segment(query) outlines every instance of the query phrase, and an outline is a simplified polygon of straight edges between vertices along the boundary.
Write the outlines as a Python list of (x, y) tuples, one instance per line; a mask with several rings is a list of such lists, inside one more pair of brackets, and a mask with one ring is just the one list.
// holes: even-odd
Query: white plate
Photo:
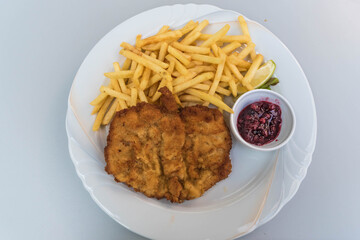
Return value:
[(246, 234), (273, 218), (288, 201), (293, 197), (305, 175), (311, 160), (315, 144), (317, 128), (315, 107), (312, 94), (304, 73), (294, 57), (275, 35), (256, 22), (247, 19), (250, 33), (253, 40), (257, 45), (256, 50), (264, 55), (266, 59), (273, 59), (277, 65), (276, 74), (281, 83), (273, 89), (286, 97), (293, 106), (298, 121), (296, 130), (290, 142), (278, 152), (259, 152), (244, 147), (233, 138), (233, 147), (231, 153), (233, 167), (230, 176), (213, 187), (200, 198), (179, 204), (173, 204), (165, 200), (150, 199), (113, 180), (104, 170), (105, 163), (103, 153), (103, 149), (106, 143), (106, 129), (95, 132), (91, 131), (95, 116), (90, 115), (92, 109), (89, 103), (99, 92), (99, 88), (106, 80), (102, 73), (112, 71), (112, 62), (117, 61), (123, 62), (124, 58), (118, 54), (122, 40), (134, 43), (136, 34), (141, 33), (144, 37), (154, 34), (164, 23), (174, 28), (179, 27), (191, 19), (208, 19), (211, 23), (207, 30), (212, 33), (228, 22), (231, 26), (230, 34), (241, 34), (236, 20), (239, 13), (207, 5), (198, 5), (190, 4), (159, 7), (137, 15), (120, 24), (100, 40), (84, 60), (74, 80), (69, 96), (66, 126), (69, 142), (69, 151), (79, 177), (95, 202), (112, 218), (130, 230), (153, 239), (232, 239)]

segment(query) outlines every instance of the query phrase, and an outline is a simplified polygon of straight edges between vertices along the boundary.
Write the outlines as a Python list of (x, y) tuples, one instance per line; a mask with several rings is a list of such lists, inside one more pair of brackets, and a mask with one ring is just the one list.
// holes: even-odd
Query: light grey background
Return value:
[[(65, 121), (68, 93), (76, 71), (87, 54), (100, 38), (122, 21), (145, 10), (166, 4), (185, 3), (190, 1), (176, 1), (64, 0), (29, 0), (8, 1), (0, 0), (0, 151), (0, 239), (144, 239), (119, 225), (104, 213), (92, 200), (82, 185), (68, 154)], [(295, 196), (274, 219), (242, 239), (360, 239), (360, 176), (359, 111), (360, 53), (360, 2), (356, 0), (306, 0), (296, 1), (284, 0), (224, 1), (192, 1), (198, 3), (206, 3), (237, 11), (261, 23), (279, 37), (288, 47), (299, 61), (308, 78), (314, 94), (318, 117), (318, 133), (317, 146), (306, 178)]]

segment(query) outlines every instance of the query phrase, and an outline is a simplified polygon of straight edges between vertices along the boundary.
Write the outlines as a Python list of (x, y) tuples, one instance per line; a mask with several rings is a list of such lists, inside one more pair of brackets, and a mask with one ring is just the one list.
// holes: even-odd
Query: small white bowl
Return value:
[[(256, 89), (248, 92), (240, 96), (233, 106), (234, 113), (230, 115), (230, 122), (231, 130), (234, 136), (241, 142), (245, 145), (249, 147), (257, 150), (266, 151), (272, 151), (280, 148), (286, 144), (290, 139), (295, 131), (296, 121), (295, 115), (293, 109), (287, 100), (282, 96), (276, 92), (264, 89)], [(237, 128), (237, 120), (240, 113), (244, 108), (253, 103), (259, 101), (267, 101), (279, 105), (281, 109), (282, 126), (279, 134), (277, 138), (273, 141), (267, 144), (260, 146), (255, 145), (247, 142), (241, 137)]]

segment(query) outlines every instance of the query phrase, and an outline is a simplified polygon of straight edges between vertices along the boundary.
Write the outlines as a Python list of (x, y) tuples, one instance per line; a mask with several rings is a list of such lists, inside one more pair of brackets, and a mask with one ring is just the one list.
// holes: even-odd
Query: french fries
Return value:
[(222, 111), (233, 113), (232, 109), (224, 103), (223, 98), (227, 96), (237, 97), (239, 86), (243, 89), (252, 90), (251, 82), (257, 70), (263, 62), (263, 55), (255, 53), (255, 45), (252, 41), (244, 18), (240, 16), (238, 20), (242, 35), (227, 35), (230, 29), (230, 25), (226, 24), (214, 34), (206, 34), (201, 31), (209, 25), (209, 21), (195, 22), (191, 20), (180, 29), (172, 29), (167, 25), (162, 26), (155, 35), (143, 39), (140, 34), (136, 36), (134, 45), (123, 41), (120, 45), (122, 48), (119, 53), (126, 58), (122, 66), (117, 62), (112, 63), (115, 71), (104, 73), (105, 77), (110, 78), (109, 86), (101, 86), (99, 95), (90, 103), (93, 107), (92, 114), (97, 114), (92, 130), (97, 131), (101, 125), (109, 124), (117, 111), (134, 106), (140, 102), (158, 102), (161, 94), (158, 90), (165, 86), (173, 93), (176, 102), (180, 107), (198, 104), (208, 105), (212, 104)]

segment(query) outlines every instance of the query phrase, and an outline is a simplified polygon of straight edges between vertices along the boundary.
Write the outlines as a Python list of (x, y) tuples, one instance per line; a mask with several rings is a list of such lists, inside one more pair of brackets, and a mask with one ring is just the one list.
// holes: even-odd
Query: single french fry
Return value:
[(130, 96), (126, 94), (119, 92), (116, 91), (108, 87), (103, 86), (102, 88), (101, 86), (101, 91), (106, 93), (111, 96), (114, 97), (125, 100), (126, 101), (130, 101)]
[(130, 70), (134, 72), (135, 71), (137, 66), (137, 62), (132, 60), (130, 68)]
[(220, 81), (221, 77), (223, 73), (225, 63), (226, 59), (226, 54), (220, 50), (219, 52), (220, 56), (220, 58), (221, 62), (218, 64), (214, 79), (210, 89), (208, 93), (210, 94), (208, 95), (213, 95), (215, 93), (216, 89), (217, 88)]
[[(250, 37), (246, 35), (226, 35), (217, 40), (220, 42), (231, 42), (236, 41), (242, 43), (246, 43), (250, 41)], [(201, 40), (205, 41), (209, 39), (214, 35), (210, 34), (201, 34), (198, 38), (197, 40)]]
[(183, 105), (180, 100), (177, 94), (172, 95), (174, 96), (176, 102), (179, 106), (183, 107)]
[[(199, 84), (192, 86), (192, 88), (201, 90), (206, 91), (208, 91), (210, 88), (212, 83), (207, 83), (207, 81), (200, 84)], [(216, 87), (216, 92), (220, 93), (221, 94), (226, 96), (230, 96), (231, 95), (231, 91), (228, 90), (220, 86), (220, 82), (217, 88)]]
[[(120, 104), (117, 104), (116, 110), (115, 111), (117, 112), (123, 109), (121, 108)], [(125, 102), (125, 101), (124, 100), (124, 102)], [(119, 103), (119, 102), (118, 101), (118, 103)]]
[[(122, 78), (118, 78), (118, 83), (120, 87), (121, 91), (122, 92), (126, 94), (130, 94), (130, 89), (127, 88), (125, 82), (126, 81)], [(115, 72), (117, 72), (121, 71), (121, 70), (120, 66), (118, 62), (114, 62), (113, 65)], [(126, 66), (124, 62), (125, 67), (129, 68), (131, 63), (131, 61), (130, 58), (127, 64), (126, 62)], [(125, 59), (128, 60), (128, 59), (129, 58)]]
[(224, 42), (218, 41), (215, 43), (218, 47), (222, 47), (224, 44)]
[(167, 25), (163, 25), (158, 32), (157, 35), (167, 32), (170, 27)]
[(145, 50), (154, 51), (159, 50), (161, 48), (162, 42), (157, 42), (159, 43), (150, 44), (140, 47)]
[(199, 90), (193, 89), (187, 89), (185, 92), (185, 93), (193, 95), (202, 99), (205, 101), (209, 102), (218, 107), (230, 113), (234, 113), (232, 109), (228, 106), (221, 100), (219, 99), (215, 96), (213, 96)]
[(167, 40), (172, 40), (180, 38), (183, 34), (180, 30), (174, 30), (176, 31), (171, 31), (163, 33), (146, 38), (138, 41), (136, 47), (141, 47), (148, 44), (155, 43)]
[(193, 85), (192, 88), (201, 90), (206, 91), (208, 91), (210, 88), (210, 86), (205, 84), (195, 84), (197, 85)]
[(194, 85), (198, 84), (202, 82), (212, 78), (214, 77), (214, 73), (212, 72), (205, 72), (207, 73), (203, 73), (196, 77), (183, 83), (178, 85), (174, 87), (174, 93), (177, 93), (183, 91), (188, 88), (189, 88)]
[(200, 46), (203, 47), (208, 47), (212, 45), (212, 44), (217, 42), (221, 37), (225, 36), (228, 31), (229, 31), (231, 25), (227, 24), (217, 32), (214, 34), (209, 38), (203, 42)]
[(99, 103), (104, 101), (108, 95), (107, 93), (103, 92), (101, 93), (91, 102), (89, 103), (94, 106), (95, 106), (99, 104)]
[(237, 86), (234, 79), (232, 77), (229, 82), (228, 81), (230, 89), (233, 96), (236, 97), (237, 95)]
[(131, 88), (131, 93), (130, 102), (130, 106), (136, 106), (137, 100), (137, 95), (138, 93), (136, 88)]
[(149, 87), (160, 81), (162, 78), (159, 74), (156, 74), (152, 76), (149, 81), (148, 86)]
[(229, 63), (231, 63), (239, 67), (248, 69), (251, 65), (251, 63), (244, 60), (240, 59), (235, 55), (231, 55), (229, 56), (228, 55), (227, 61), (228, 59)]
[(192, 58), (186, 57), (188, 56), (177, 49), (171, 46), (168, 46), (168, 52), (181, 62), (183, 64), (186, 66), (188, 66), (190, 63), (190, 59)]
[[(219, 95), (215, 93), (214, 95), (218, 100), (223, 101), (222, 97)], [(219, 108), (218, 110), (222, 113), (223, 113), (223, 109)]]
[[(159, 82), (156, 82), (156, 83), (152, 85), (149, 89), (148, 97), (149, 95), (149, 97), (153, 97), (153, 96), (157, 90), (159, 86)], [(161, 81), (161, 78), (160, 79)]]
[(182, 44), (178, 42), (173, 42), (171, 45), (175, 48), (181, 51), (182, 51), (190, 53), (207, 54), (211, 53), (210, 52), (210, 48), (205, 47), (191, 46)]
[(187, 69), (190, 71), (198, 74), (202, 72), (206, 72), (210, 71), (211, 72), (215, 72), (216, 70), (216, 69), (213, 65), (207, 66), (201, 65), (203, 66), (196, 66), (192, 68)]
[(173, 86), (172, 81), (166, 80), (166, 87), (170, 90), (168, 91), (173, 92)]
[(186, 68), (189, 69), (194, 67), (197, 66), (192, 60), (190, 63)]
[(110, 107), (106, 113), (103, 119), (101, 124), (104, 125), (105, 125), (109, 124), (116, 112), (116, 110), (119, 105), (117, 101), (113, 101), (112, 105)]
[(148, 101), (145, 94), (143, 90), (140, 89), (138, 92), (139, 97), (140, 101), (144, 102), (148, 102)]
[[(229, 82), (231, 78), (231, 77), (223, 75), (222, 74), (220, 81), (223, 82)], [(231, 76), (231, 73), (229, 69), (230, 74)]]
[(126, 58), (123, 64), (122, 70), (129, 70), (131, 65), (131, 61), (132, 63), (131, 59)]
[(224, 73), (227, 78), (228, 76), (229, 81), (228, 79), (229, 82), (232, 77), (232, 74), (229, 67), (228, 68), (227, 64), (225, 64), (224, 69)]
[(237, 56), (238, 59), (243, 59), (252, 52), (255, 48), (255, 44), (253, 42), (249, 42), (247, 45)]
[(189, 32), (193, 30), (197, 25), (198, 27), (198, 22), (193, 22), (195, 21), (191, 20), (181, 29), (180, 30), (182, 33), (184, 35)]
[(93, 125), (93, 131), (97, 131), (99, 129), (106, 112), (113, 99), (113, 97), (108, 97), (104, 103), (101, 107), (96, 117), (95, 121)]
[[(204, 20), (192, 30), (181, 42), (183, 44), (188, 45), (192, 43), (196, 40), (196, 38), (200, 36), (201, 33), (200, 32), (209, 24), (208, 20)], [(198, 36), (195, 38), (196, 34)]]
[(179, 98), (181, 101), (188, 102), (202, 103), (204, 101), (200, 99), (202, 98), (200, 98), (192, 95), (184, 94), (179, 97)]
[(193, 63), (197, 66), (202, 66), (204, 63), (200, 61), (192, 60), (192, 64)]
[(250, 36), (248, 29), (247, 24), (243, 16), (239, 15), (241, 16), (238, 16), (238, 21), (240, 25), (240, 27), (244, 35), (246, 35)]
[(176, 62), (174, 61), (170, 61), (169, 68), (166, 70), (171, 74), (174, 70)]
[(227, 45), (226, 46), (222, 48), (222, 51), (227, 54), (228, 54), (235, 50), (235, 49), (240, 47), (241, 45), (241, 43), (234, 41), (236, 42), (232, 42)]
[(242, 81), (243, 77), (242, 74), (241, 74), (236, 66), (228, 61), (226, 61), (226, 64), (227, 66), (234, 75), (239, 81)]
[(181, 74), (185, 75), (189, 72), (188, 71), (185, 66), (172, 55), (170, 54), (169, 54), (165, 57), (169, 62), (174, 61), (175, 63), (175, 69), (181, 73)]
[(196, 60), (209, 63), (216, 64), (220, 64), (221, 60), (220, 58), (203, 55), (197, 54), (190, 54), (190, 55), (194, 61), (195, 60)]
[[(222, 82), (222, 80), (219, 84), (219, 88), (220, 87), (224, 88), (229, 87), (229, 82)], [(231, 93), (229, 95), (232, 93), (229, 91)]]
[(111, 78), (117, 79), (120, 78), (128, 78), (133, 76), (134, 75), (134, 71), (129, 70), (125, 70), (123, 71), (112, 72), (104, 73), (104, 74), (106, 77)]
[(172, 76), (177, 77), (179, 77), (183, 74), (179, 73), (181, 72), (176, 71), (172, 72)]
[(140, 34), (139, 33), (136, 37), (135, 44), (135, 46), (138, 46), (140, 43), (142, 35)]
[(167, 53), (168, 44), (167, 42), (163, 42), (160, 49), (158, 59), (160, 61), (164, 61), (166, 53)]
[(144, 66), (142, 64), (138, 64), (136, 69), (132, 78), (132, 80), (137, 88), (138, 86), (139, 88), (139, 79), (142, 75), (144, 70)]
[(217, 43), (213, 43), (211, 46), (212, 52), (214, 55), (214, 56), (219, 57), (219, 49), (217, 45), (215, 44)]
[(221, 94), (226, 96), (230, 96), (231, 95), (231, 91), (227, 89), (223, 88), (225, 87), (220, 86), (221, 82), (215, 91)]
[(260, 66), (263, 60), (263, 56), (260, 54), (258, 54), (255, 58), (249, 69), (245, 75), (245, 76), (242, 80), (242, 85), (246, 87), (249, 90), (253, 90), (254, 88), (250, 83), (254, 76), (256, 72), (256, 71)]
[(151, 69), (147, 68), (144, 71), (140, 84), (140, 88), (141, 90), (145, 90), (147, 88), (151, 72)]
[(189, 72), (188, 71), (180, 62), (176, 62), (175, 65), (175, 69), (178, 71), (173, 71), (172, 74), (173, 76), (178, 77), (181, 75), (185, 75)]
[(107, 98), (109, 98), (108, 94), (106, 94), (106, 98), (105, 98), (97, 104), (95, 105), (92, 112), (91, 111), (91, 115), (98, 113), (102, 106), (105, 102)]
[[(199, 32), (195, 32), (195, 33), (191, 35), (186, 37), (184, 39), (187, 38), (187, 39), (185, 42), (181, 41), (180, 43), (184, 44), (185, 45), (190, 45), (194, 43), (195, 43), (195, 42), (201, 35), (201, 33)], [(189, 38), (188, 38), (187, 37), (189, 36)]]
[(190, 102), (185, 102), (181, 103), (183, 104), (183, 107), (187, 107), (194, 106), (198, 105), (199, 103), (188, 101)]

